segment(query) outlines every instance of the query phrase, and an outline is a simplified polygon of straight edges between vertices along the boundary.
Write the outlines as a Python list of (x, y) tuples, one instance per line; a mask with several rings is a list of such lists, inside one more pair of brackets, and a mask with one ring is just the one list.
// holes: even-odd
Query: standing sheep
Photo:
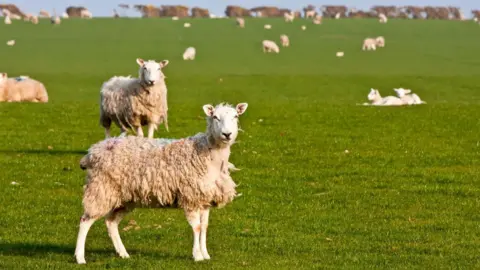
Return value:
[(32, 24), (36, 24), (34, 25), (38, 24), (39, 20), (38, 21), (38, 16), (32, 16), (31, 19)]
[(363, 43), (362, 50), (376, 50), (376, 45), (377, 43), (375, 39), (371, 38), (366, 38)]
[(9, 15), (7, 15), (6, 17), (5, 15), (4, 23), (8, 25), (10, 25), (12, 23)]
[(138, 136), (144, 137), (142, 126), (148, 125), (148, 137), (153, 139), (154, 130), (156, 130), (159, 124), (164, 123), (166, 129), (168, 133), (167, 109), (167, 88), (165, 82), (165, 77), (161, 69), (168, 65), (169, 61), (165, 60), (158, 62), (151, 60), (145, 61), (142, 59), (136, 59), (139, 66), (139, 78), (135, 78), (119, 76), (115, 76), (103, 84), (101, 91), (100, 110), (100, 123), (105, 129), (106, 138), (110, 137), (110, 128), (112, 121), (121, 129), (122, 133), (126, 133), (129, 128), (135, 129)]
[(286, 35), (281, 35), (280, 38), (280, 42), (281, 40), (282, 47), (289, 47), (289, 37)]
[(316, 11), (314, 10), (308, 10), (307, 12), (306, 10), (305, 17), (306, 19), (313, 18), (315, 17), (316, 13)]
[(40, 82), (36, 80), (23, 76), (15, 78), (8, 78), (7, 73), (0, 73), (0, 102), (23, 102), (21, 101), (48, 103), (48, 95), (45, 86)]
[(242, 18), (238, 18), (240, 17), (236, 18), (236, 23), (240, 28), (244, 28), (245, 26), (245, 20)]
[(131, 136), (120, 138), (110, 138), (93, 145), (80, 162), (81, 169), (87, 169), (86, 184), (83, 197), (84, 212), (81, 218), (75, 252), (77, 264), (85, 264), (85, 242), (89, 229), (97, 219), (104, 217), (109, 235), (118, 254), (123, 258), (129, 257), (119, 235), (118, 226), (124, 215), (136, 207), (164, 208), (168, 207), (183, 208), (188, 222), (193, 229), (193, 257), (195, 261), (210, 260), (206, 245), (207, 230), (210, 207), (221, 207), (233, 200), (236, 195), (235, 184), (226, 167), (230, 154), (230, 148), (238, 135), (238, 117), (246, 111), (248, 103), (240, 103), (234, 108), (229, 105), (221, 104), (216, 106), (204, 105), (203, 109), (207, 116), (207, 131), (172, 143), (165, 144), (161, 141)]
[(268, 30), (272, 28), (273, 27), (269, 24), (265, 24), (264, 26), (265, 27), (263, 28)]
[(284, 18), (285, 22), (293, 22), (295, 17), (295, 14), (292, 10), (290, 13), (286, 12), (284, 14)]
[(279, 53), (279, 48), (277, 44), (273, 41), (269, 40), (263, 40), (262, 45), (264, 54), (266, 52), (272, 52)]
[(196, 49), (193, 47), (188, 47), (183, 54), (183, 59), (186, 60), (194, 60), (196, 55)]
[(319, 13), (318, 15), (316, 15), (313, 21), (313, 25), (314, 24), (318, 25), (322, 23), (322, 17)]
[(375, 39), (376, 43), (376, 46), (381, 47), (385, 47), (385, 38), (382, 36), (380, 36)]
[(385, 14), (381, 13), (379, 15), (379, 22), (382, 23), (387, 23), (388, 20)]

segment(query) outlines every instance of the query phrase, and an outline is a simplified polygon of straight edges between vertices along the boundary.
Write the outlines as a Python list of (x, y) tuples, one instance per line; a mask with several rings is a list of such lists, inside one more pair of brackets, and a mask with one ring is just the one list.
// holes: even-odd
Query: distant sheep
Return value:
[(9, 46), (14, 46), (15, 44), (15, 40), (9, 40), (9, 42), (8, 40), (6, 44)]
[(31, 102), (35, 102), (48, 103), (48, 95), (45, 86), (40, 82), (36, 80), (23, 76), (18, 77), (14, 78), (8, 78), (7, 73), (0, 73), (0, 102), (24, 102), (22, 101)]
[(214, 107), (208, 104), (202, 107), (207, 117), (207, 132), (172, 142), (163, 140), (140, 138), (132, 136), (106, 139), (91, 146), (88, 152), (80, 161), (80, 167), (87, 172), (86, 183), (82, 200), (83, 210), (76, 242), (75, 255), (78, 264), (85, 264), (85, 245), (87, 234), (94, 222), (100, 218), (105, 217), (108, 233), (119, 256), (123, 258), (130, 258), (119, 235), (118, 226), (123, 217), (136, 207), (163, 208), (182, 208), (194, 233), (192, 254), (195, 261), (211, 259), (206, 246), (209, 214), (210, 207), (222, 207), (232, 201), (237, 196), (236, 185), (228, 171), (227, 164), (229, 160), (231, 145), (235, 142), (238, 132), (238, 119), (247, 109), (248, 103), (241, 103), (233, 107), (222, 103)]
[(69, 15), (65, 12), (62, 13), (62, 18), (64, 19), (68, 19), (69, 17)]
[(314, 24), (318, 25), (322, 23), (322, 17), (319, 13), (318, 15), (316, 15), (313, 21), (313, 25)]
[(240, 17), (236, 18), (236, 23), (240, 28), (244, 28), (245, 26), (245, 20), (242, 18), (238, 18)]
[(341, 14), (340, 13), (336, 13), (335, 18), (336, 19), (340, 19), (341, 18)]
[(177, 16), (173, 16), (172, 19), (173, 20), (175, 21), (179, 20), (179, 17)]
[(273, 27), (269, 24), (265, 24), (267, 25), (264, 25), (264, 29), (270, 29)]
[(306, 26), (304, 25), (302, 25), (301, 28), (304, 32), (306, 30)]
[(188, 28), (191, 27), (191, 24), (187, 22), (188, 23), (184, 23), (184, 28)]
[(379, 16), (379, 22), (382, 23), (387, 23), (388, 20), (386, 15), (382, 13), (380, 13)]
[(376, 46), (381, 47), (385, 47), (385, 38), (382, 36), (380, 36), (375, 39), (376, 43)]
[(7, 15), (4, 20), (4, 23), (7, 25), (13, 24), (12, 23), (11, 19), (9, 15)]
[(51, 18), (51, 23), (55, 25), (59, 25), (61, 22), (61, 20), (59, 16), (56, 16)]
[(167, 113), (168, 109), (167, 104), (167, 88), (165, 82), (165, 76), (161, 70), (167, 66), (170, 61), (166, 60), (159, 62), (151, 60), (145, 61), (139, 57), (136, 62), (139, 66), (139, 77), (137, 78), (118, 76), (113, 77), (103, 84), (101, 91), (100, 110), (100, 123), (104, 127), (106, 138), (110, 137), (110, 128), (112, 121), (121, 129), (122, 134), (126, 134), (128, 129), (135, 129), (138, 136), (144, 137), (142, 126), (148, 125), (148, 137), (153, 139), (154, 130), (156, 130), (159, 124), (164, 123), (166, 130), (168, 131)]
[(183, 54), (183, 59), (186, 60), (194, 60), (195, 58), (196, 53), (196, 49), (193, 47), (188, 47)]
[(316, 11), (314, 10), (308, 10), (307, 12), (306, 10), (305, 17), (306, 19), (313, 18), (315, 17), (316, 13)]
[(38, 16), (32, 16), (31, 19), (32, 24), (36, 24), (34, 25), (38, 24), (39, 21)]
[(262, 45), (264, 54), (266, 52), (271, 53), (269, 52), (274, 52), (278, 54), (280, 50), (278, 46), (274, 41), (268, 40), (263, 40)]
[(287, 12), (284, 13), (284, 18), (285, 22), (293, 22), (295, 17), (295, 13), (293, 11), (289, 13)]
[(289, 37), (286, 35), (281, 35), (280, 38), (280, 42), (281, 40), (282, 47), (289, 47), (290, 43), (289, 41)]
[(80, 17), (82, 18), (86, 18), (91, 19), (93, 17), (91, 12), (90, 11), (86, 9), (82, 9), (80, 13)]
[(338, 57), (343, 57), (344, 56), (344, 52), (337, 52), (336, 55)]
[(44, 18), (50, 18), (51, 16), (49, 12), (45, 10), (41, 9), (43, 10), (40, 10), (39, 15), (39, 17)]
[(363, 43), (362, 50), (376, 50), (376, 45), (377, 43), (375, 39), (371, 38), (366, 38)]
[(401, 106), (406, 104), (400, 99), (400, 98), (392, 96), (382, 97), (379, 92), (378, 90), (372, 88), (370, 92), (367, 97), (368, 97), (368, 100), (372, 103), (365, 103), (362, 105), (371, 106)]
[(395, 88), (394, 90), (399, 98), (405, 103), (409, 105), (415, 105), (422, 104), (426, 104), (426, 102), (421, 100), (419, 96), (417, 94), (413, 93), (412, 94), (410, 89), (399, 88)]

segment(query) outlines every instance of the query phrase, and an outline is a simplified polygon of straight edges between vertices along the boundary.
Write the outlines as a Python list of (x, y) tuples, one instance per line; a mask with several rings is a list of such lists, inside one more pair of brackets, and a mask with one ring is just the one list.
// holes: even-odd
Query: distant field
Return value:
[[(124, 260), (117, 257), (102, 220), (94, 224), (87, 238), (86, 258), (89, 268), (173, 269), (299, 268), (470, 269), (479, 269), (480, 222), (480, 27), (472, 22), (393, 20), (381, 25), (375, 20), (328, 20), (317, 26), (301, 19), (289, 25), (280, 19), (246, 19), (246, 29), (237, 28), (233, 20), (188, 19), (193, 26), (183, 29), (183, 22), (160, 19), (106, 19), (78, 20), (70, 19), (55, 27), (45, 20), (37, 26), (15, 20), (12, 25), (0, 24), (0, 72), (7, 72), (10, 76), (27, 75), (45, 83), (51, 100), (48, 104), (0, 104), (0, 269), (61, 269), (78, 268), (73, 257), (80, 215), (84, 176), (77, 163), (91, 144), (103, 139), (104, 133), (98, 122), (100, 86), (112, 75), (137, 75), (136, 57), (171, 61), (163, 72), (167, 75), (170, 134), (161, 126), (155, 137), (180, 137), (192, 135), (205, 129), (202, 104), (249, 102), (249, 108), (241, 120), (242, 132), (232, 150), (232, 162), (242, 170), (232, 174), (243, 195), (225, 208), (212, 211), (208, 239), (211, 261), (195, 263), (191, 257), (192, 233), (182, 211), (137, 209), (125, 218), (120, 229), (134, 218), (141, 230), (121, 231), (122, 239), (132, 258)], [(372, 86), (385, 95), (394, 95), (393, 87), (410, 88), (429, 104), (414, 107), (384, 108), (355, 106), (363, 102)], [(262, 54), (261, 41), (268, 38), (278, 42), (280, 34), (288, 34), (292, 46), (276, 54)], [(373, 52), (360, 51), (364, 37), (380, 35), (386, 37), (386, 47)], [(197, 60), (183, 62), (181, 55), (187, 46), (197, 47)], [(14, 48), (4, 45), (10, 39), (17, 40)], [(345, 58), (335, 58), (336, 51), (345, 51)], [(263, 30), (264, 23), (272, 23), (272, 30)], [(303, 23), (308, 27), (306, 31), (299, 30)]]

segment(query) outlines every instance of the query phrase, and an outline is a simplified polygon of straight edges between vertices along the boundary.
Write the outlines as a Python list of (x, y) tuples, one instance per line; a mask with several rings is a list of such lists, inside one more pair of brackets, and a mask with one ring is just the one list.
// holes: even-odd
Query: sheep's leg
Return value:
[(111, 137), (110, 132), (110, 127), (105, 127), (105, 138), (110, 138)]
[(201, 221), (201, 217), (200, 212), (199, 210), (196, 210), (192, 211), (186, 211), (186, 217), (189, 223), (193, 230), (193, 249), (192, 251), (194, 260), (199, 261), (204, 260), (200, 247), (200, 243)]
[(144, 133), (143, 132), (142, 126), (141, 125), (137, 127), (137, 136), (140, 137), (144, 137)]
[(204, 259), (208, 260), (211, 258), (210, 257), (208, 253), (206, 244), (207, 236), (207, 232), (209, 216), (209, 209), (207, 208), (208, 209), (200, 210), (201, 233), (200, 231), (200, 248)]
[(86, 264), (85, 257), (84, 258), (85, 252), (85, 243), (88, 232), (91, 226), (92, 226), (96, 219), (92, 218), (90, 218), (86, 215), (84, 214), (81, 218), (80, 223), (79, 234), (78, 232), (76, 247), (75, 252), (75, 256), (78, 264)]
[(129, 258), (129, 254), (127, 253), (126, 249), (123, 244), (118, 230), (118, 226), (120, 222), (127, 212), (125, 208), (119, 208), (121, 209), (116, 209), (111, 212), (106, 218), (105, 221), (109, 235), (112, 240), (114, 246), (117, 253), (122, 258)]
[(151, 138), (149, 139), (153, 138), (154, 132), (156, 128), (156, 125), (153, 123), (149, 123), (148, 126), (148, 138)]

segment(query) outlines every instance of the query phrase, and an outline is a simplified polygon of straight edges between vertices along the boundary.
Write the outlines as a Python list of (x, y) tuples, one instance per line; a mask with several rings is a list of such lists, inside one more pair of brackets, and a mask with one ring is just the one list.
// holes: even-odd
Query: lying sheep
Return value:
[(183, 54), (183, 59), (186, 60), (194, 60), (195, 58), (196, 53), (196, 49), (193, 47), (188, 47)]
[(376, 45), (376, 46), (381, 47), (385, 47), (385, 38), (382, 36), (380, 36), (375, 39)]
[(236, 18), (236, 23), (240, 28), (244, 28), (245, 26), (245, 20), (242, 18), (238, 18), (240, 17)]
[(426, 104), (426, 102), (421, 100), (419, 96), (417, 94), (413, 93), (412, 94), (410, 89), (398, 88), (394, 88), (394, 90), (399, 98), (406, 104), (411, 105)]
[(210, 259), (206, 245), (209, 211), (210, 207), (221, 207), (230, 202), (237, 196), (235, 188), (236, 186), (226, 167), (229, 159), (231, 145), (235, 142), (238, 132), (238, 117), (246, 111), (248, 103), (240, 103), (234, 108), (229, 105), (221, 104), (216, 106), (204, 105), (203, 109), (207, 117), (207, 131), (172, 143), (155, 142), (158, 140), (130, 136), (122, 138), (110, 138), (93, 145), (79, 163), (81, 168), (87, 171), (83, 200), (84, 213), (81, 217), (75, 252), (77, 264), (85, 264), (85, 242), (89, 229), (98, 218), (105, 217), (107, 229), (116, 251), (123, 258), (129, 258), (128, 254), (119, 235), (118, 226), (124, 215), (136, 207), (165, 208), (171, 207), (183, 208), (187, 219), (193, 230), (193, 259), (197, 261)]
[(295, 17), (295, 15), (293, 11), (289, 12), (291, 13), (285, 12), (284, 14), (284, 18), (285, 22), (293, 22)]
[(269, 24), (265, 24), (264, 27), (264, 29), (268, 29), (267, 30), (272, 28), (273, 27)]
[(306, 30), (306, 26), (304, 25), (302, 25), (301, 28), (304, 32)]
[(288, 36), (283, 34), (283, 35), (280, 36), (280, 40), (282, 45), (282, 47), (289, 47), (289, 38)]
[(159, 62), (151, 60), (145, 61), (142, 59), (136, 59), (139, 66), (139, 78), (135, 78), (119, 76), (115, 76), (104, 83), (101, 90), (100, 111), (100, 123), (105, 129), (106, 138), (110, 137), (110, 128), (112, 121), (121, 129), (122, 133), (126, 133), (128, 129), (135, 129), (138, 136), (144, 137), (142, 126), (148, 125), (148, 137), (153, 139), (154, 130), (156, 130), (159, 124), (164, 123), (165, 127), (168, 133), (167, 110), (167, 88), (165, 82), (165, 76), (161, 70), (167, 66), (170, 61), (166, 60)]
[(362, 49), (363, 51), (368, 50), (376, 50), (376, 45), (377, 43), (375, 39), (371, 38), (366, 38), (363, 43)]
[(392, 96), (382, 97), (381, 96), (378, 90), (372, 88), (370, 92), (367, 97), (368, 97), (368, 100), (372, 103), (365, 103), (362, 105), (371, 106), (401, 106), (406, 104), (400, 99), (400, 98)]
[(385, 14), (381, 13), (379, 15), (379, 22), (382, 23), (387, 23), (388, 20)]
[(264, 54), (266, 52), (272, 52), (279, 53), (279, 51), (280, 51), (278, 46), (274, 41), (268, 40), (263, 40), (262, 45)]
[(9, 42), (8, 40), (6, 44), (9, 46), (14, 46), (15, 44), (15, 40), (9, 40)]
[(191, 24), (189, 23), (184, 23), (184, 28), (190, 28), (191, 26)]
[(0, 102), (21, 102), (25, 101), (30, 102), (35, 102), (48, 103), (48, 95), (45, 86), (40, 82), (36, 80), (23, 76), (18, 77), (14, 78), (8, 78), (7, 73), (0, 73)]

